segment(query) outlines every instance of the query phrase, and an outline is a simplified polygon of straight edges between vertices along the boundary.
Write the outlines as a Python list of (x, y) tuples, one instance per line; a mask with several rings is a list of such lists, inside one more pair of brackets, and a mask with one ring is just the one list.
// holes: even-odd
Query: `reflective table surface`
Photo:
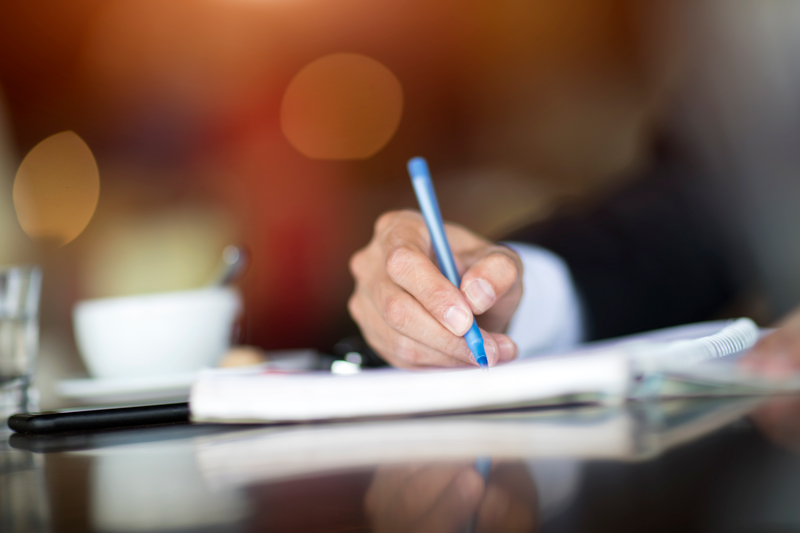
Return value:
[(352, 532), (673, 531), (746, 532), (800, 530), (800, 396), (762, 400), (736, 398), (631, 404), (606, 408), (586, 406), (567, 409), (523, 410), (488, 414), (340, 423), (269, 426), (175, 425), (41, 437), (4, 433), (0, 442), (0, 530), (4, 532), (53, 531), (161, 532), (222, 531)]

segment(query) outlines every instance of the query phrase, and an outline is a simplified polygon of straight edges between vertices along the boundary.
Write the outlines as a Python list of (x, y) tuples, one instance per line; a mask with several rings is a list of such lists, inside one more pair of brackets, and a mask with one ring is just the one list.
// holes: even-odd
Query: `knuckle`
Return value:
[(387, 298), (384, 308), (384, 316), (387, 323), (391, 327), (396, 330), (401, 330), (405, 328), (409, 322), (411, 317), (411, 305), (410, 298), (404, 294), (398, 293)]
[(439, 310), (439, 316), (443, 316), (446, 309), (456, 304), (453, 301), (453, 293), (454, 291), (440, 285), (439, 287), (430, 287), (422, 293), (426, 295), (426, 308), (433, 310)]
[(403, 245), (398, 245), (387, 254), (386, 265), (386, 271), (390, 277), (396, 279), (401, 276), (410, 269), (413, 264), (414, 258), (414, 252), (409, 246)]
[(391, 226), (401, 211), (389, 211), (380, 215), (376, 220), (374, 227), (374, 232), (376, 235), (384, 232), (387, 228)]
[(403, 219), (413, 223), (419, 223), (423, 222), (420, 212), (410, 209), (403, 209), (395, 212), (396, 216)]
[(356, 322), (360, 324), (358, 304), (358, 297), (355, 292), (348, 300), (347, 305), (348, 311), (350, 315)]
[(417, 228), (421, 225), (424, 226), (424, 222), (420, 213), (409, 209), (388, 211), (384, 213), (377, 218), (374, 227), (374, 236), (382, 236), (389, 231), (406, 231), (410, 228)]
[(362, 249), (353, 254), (350, 259), (348, 264), (350, 273), (354, 279), (358, 279), (362, 277), (363, 269), (363, 264), (365, 260), (365, 251)]
[(494, 275), (493, 277), (504, 284), (513, 282), (518, 276), (518, 270), (517, 265), (508, 255), (498, 252), (496, 252), (487, 257), (487, 267)]

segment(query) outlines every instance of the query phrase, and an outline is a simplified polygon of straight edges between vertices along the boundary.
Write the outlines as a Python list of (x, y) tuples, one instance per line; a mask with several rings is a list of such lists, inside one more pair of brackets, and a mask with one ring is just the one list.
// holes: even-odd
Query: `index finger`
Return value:
[(407, 244), (402, 244), (391, 249), (387, 255), (386, 270), (391, 280), (412, 296), (440, 323), (456, 336), (463, 336), (471, 326), (474, 319), (469, 305), (460, 290), (444, 276), (423, 251)]
[(418, 301), (440, 323), (455, 335), (463, 336), (471, 326), (474, 319), (469, 305), (461, 291), (442, 274), (429, 255), (430, 241), (424, 222), (419, 214), (409, 212), (388, 229), (384, 237), (384, 243), (386, 262), (386, 271), (392, 281), (402, 288)]

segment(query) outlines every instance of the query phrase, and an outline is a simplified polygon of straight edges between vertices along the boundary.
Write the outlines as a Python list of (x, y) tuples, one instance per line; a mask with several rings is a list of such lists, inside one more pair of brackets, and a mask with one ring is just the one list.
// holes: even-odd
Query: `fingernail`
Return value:
[(489, 365), (492, 366), (497, 362), (496, 351), (494, 344), (486, 342), (485, 341), (484, 345)]
[(463, 335), (471, 325), (472, 319), (466, 311), (457, 306), (452, 306), (445, 312), (444, 317), (445, 321), (452, 331), (457, 335)]
[(498, 342), (499, 350), (501, 359), (507, 361), (516, 358), (517, 354), (517, 348), (514, 342), (507, 338), (501, 338)]
[(482, 311), (487, 310), (493, 303), (495, 299), (495, 293), (490, 284), (482, 279), (477, 279), (469, 284), (465, 289), (465, 293), (475, 307)]

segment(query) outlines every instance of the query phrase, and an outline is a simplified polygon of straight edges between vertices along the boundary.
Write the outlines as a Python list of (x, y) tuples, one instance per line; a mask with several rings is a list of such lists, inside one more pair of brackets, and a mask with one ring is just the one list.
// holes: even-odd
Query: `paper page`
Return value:
[(604, 403), (621, 402), (628, 398), (644, 398), (747, 394), (763, 394), (787, 389), (783, 385), (757, 381), (726, 364), (727, 370), (704, 364), (683, 365), (679, 363), (722, 355), (752, 344), (759, 335), (752, 321), (741, 319), (690, 325), (586, 345), (571, 353), (519, 360), (484, 371), (477, 368), (410, 372), (397, 369), (372, 370), (353, 375), (339, 376), (326, 373), (286, 374), (208, 371), (202, 374), (191, 390), (190, 407), (193, 421), (257, 422), (309, 421), (476, 411), (563, 403), (577, 398)]
[(532, 405), (549, 399), (577, 395), (585, 395), (618, 400), (624, 397), (629, 381), (629, 369), (626, 357), (613, 348), (600, 352), (594, 351), (589, 355), (560, 356), (548, 359), (521, 361), (492, 368), (487, 372), (477, 368), (441, 371), (412, 372), (395, 369), (383, 369), (342, 376), (321, 373), (293, 375), (289, 374), (229, 375), (217, 374), (212, 371), (202, 374), (193, 387), (190, 402), (193, 421), (298, 421), (470, 411)]

